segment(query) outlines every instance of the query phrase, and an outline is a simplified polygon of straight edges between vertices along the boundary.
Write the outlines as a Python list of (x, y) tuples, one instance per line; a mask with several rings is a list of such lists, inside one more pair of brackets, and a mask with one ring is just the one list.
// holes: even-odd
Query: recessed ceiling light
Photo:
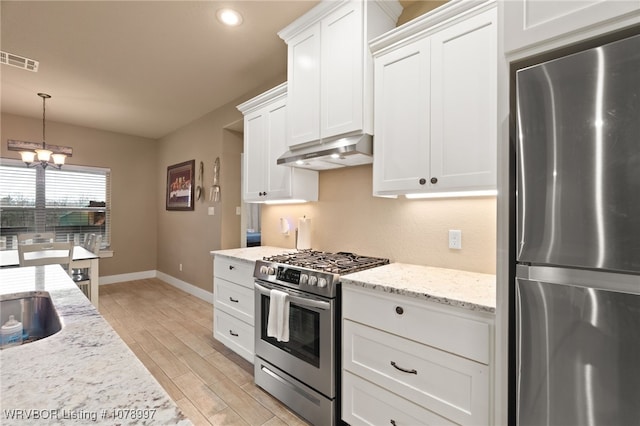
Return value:
[(226, 8), (224, 9), (219, 9), (216, 14), (219, 21), (224, 24), (228, 26), (236, 26), (240, 25), (243, 21), (242, 15), (238, 12), (231, 9)]

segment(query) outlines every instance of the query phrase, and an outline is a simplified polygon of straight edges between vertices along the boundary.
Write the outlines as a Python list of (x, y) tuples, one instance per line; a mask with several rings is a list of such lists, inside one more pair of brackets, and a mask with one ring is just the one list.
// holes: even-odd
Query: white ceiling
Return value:
[[(48, 120), (152, 138), (159, 138), (248, 92), (286, 73), (286, 45), (277, 35), (278, 31), (313, 7), (318, 1), (148, 1), (8, 1), (1, 2), (0, 50), (40, 61), (39, 71), (35, 73), (4, 65), (0, 66), (2, 112), (42, 118), (42, 100), (36, 94), (41, 91), (53, 95), (46, 105)], [(215, 18), (216, 9), (231, 5), (244, 15), (244, 24), (235, 28), (223, 27)]]

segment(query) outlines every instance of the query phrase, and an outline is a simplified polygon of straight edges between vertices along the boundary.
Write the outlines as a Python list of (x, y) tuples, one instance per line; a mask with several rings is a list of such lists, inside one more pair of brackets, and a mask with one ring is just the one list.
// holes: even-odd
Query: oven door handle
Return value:
[[(305, 298), (292, 295), (288, 295), (289, 300), (300, 306), (315, 308), (325, 310), (330, 310), (330, 303), (328, 302), (310, 299)], [(255, 287), (258, 292), (264, 295), (269, 296), (271, 290), (255, 282)]]

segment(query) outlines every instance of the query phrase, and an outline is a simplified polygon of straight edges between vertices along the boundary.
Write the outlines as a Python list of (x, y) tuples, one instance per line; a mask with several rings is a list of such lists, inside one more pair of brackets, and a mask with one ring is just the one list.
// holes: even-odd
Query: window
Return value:
[(28, 168), (21, 161), (2, 159), (0, 166), (0, 234), (8, 248), (14, 248), (17, 234), (25, 232), (55, 232), (56, 241), (73, 241), (81, 244), (86, 234), (94, 233), (102, 235), (102, 247), (110, 247), (110, 169), (67, 165), (60, 170), (50, 167), (44, 170), (40, 167)]

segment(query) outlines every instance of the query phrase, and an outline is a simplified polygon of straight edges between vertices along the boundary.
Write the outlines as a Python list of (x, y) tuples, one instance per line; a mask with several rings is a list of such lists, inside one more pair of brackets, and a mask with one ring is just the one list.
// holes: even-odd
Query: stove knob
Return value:
[(323, 288), (327, 286), (327, 281), (326, 279), (321, 277), (318, 281), (318, 286), (319, 288)]
[(299, 283), (303, 285), (307, 284), (309, 279), (309, 276), (306, 274), (301, 274)]
[(315, 276), (310, 276), (309, 279), (309, 285), (314, 286), (316, 286), (317, 282), (317, 277)]
[(268, 270), (268, 275), (275, 275), (276, 271), (275, 273), (275, 268), (273, 267), (269, 267)]
[(264, 265), (260, 267), (260, 274), (267, 274), (268, 270), (267, 266), (264, 266)]

